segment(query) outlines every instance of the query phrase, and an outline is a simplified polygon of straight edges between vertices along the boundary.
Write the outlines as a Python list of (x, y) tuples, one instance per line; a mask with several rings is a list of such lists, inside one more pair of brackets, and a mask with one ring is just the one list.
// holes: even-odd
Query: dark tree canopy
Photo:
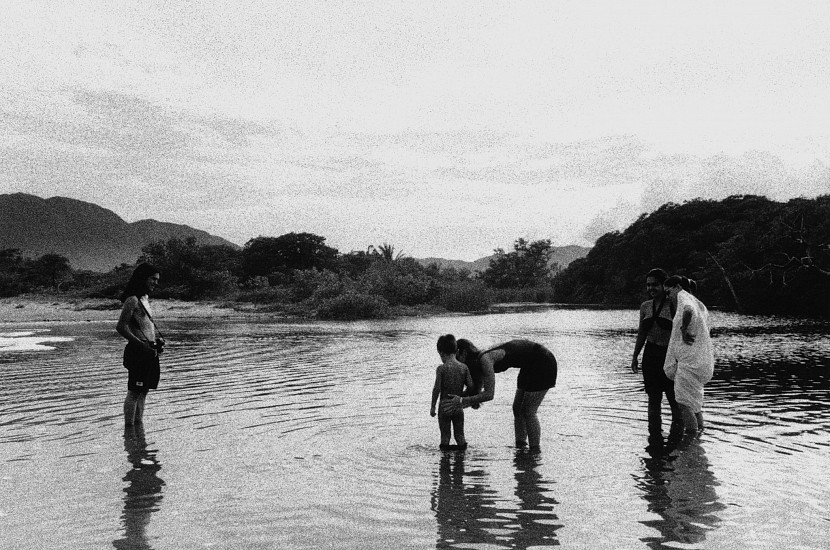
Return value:
[(634, 305), (644, 299), (645, 274), (653, 267), (660, 267), (671, 273), (682, 274), (697, 280), (699, 297), (708, 305), (758, 312), (827, 315), (830, 309), (830, 195), (813, 199), (794, 199), (783, 203), (752, 195), (729, 197), (720, 201), (695, 199), (681, 205), (668, 203), (649, 215), (643, 215), (624, 231), (609, 233), (601, 237), (587, 256), (570, 264), (555, 280), (556, 299), (562, 302)]
[(336, 263), (338, 251), (331, 247), (325, 245), (325, 237), (320, 236), (309, 233), (296, 233), (292, 232), (278, 237), (257, 237), (247, 242), (242, 250), (242, 268), (245, 275), (249, 277), (260, 276), (271, 276), (275, 274), (290, 274), (293, 270), (326, 269), (333, 267)]
[(552, 252), (552, 245), (549, 239), (529, 242), (520, 237), (514, 244), (514, 250), (506, 253), (502, 248), (495, 249), (495, 256), (490, 261), (489, 266), (481, 275), (483, 281), (489, 286), (500, 289), (511, 288), (523, 288), (541, 285), (549, 281), (551, 274), (549, 263)]

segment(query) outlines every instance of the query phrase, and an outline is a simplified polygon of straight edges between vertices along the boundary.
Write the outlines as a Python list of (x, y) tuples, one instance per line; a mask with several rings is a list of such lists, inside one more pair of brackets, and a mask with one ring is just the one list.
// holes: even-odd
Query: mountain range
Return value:
[[(28, 193), (0, 194), (0, 249), (19, 249), (23, 255), (34, 258), (50, 253), (57, 253), (67, 258), (74, 269), (106, 272), (124, 263), (133, 265), (141, 254), (141, 249), (149, 243), (174, 238), (184, 239), (193, 236), (200, 245), (224, 245), (239, 249), (238, 245), (224, 239), (186, 225), (175, 224), (149, 219), (129, 223), (110, 210), (88, 202), (63, 197), (41, 198)], [(471, 262), (438, 258), (416, 259), (424, 265), (437, 264), (442, 268), (451, 267), (477, 273), (487, 269), (492, 255)], [(573, 246), (553, 247), (552, 262), (563, 268), (575, 259), (586, 256), (590, 248)]]
[(19, 249), (23, 255), (34, 258), (50, 253), (57, 253), (67, 258), (74, 269), (106, 272), (123, 263), (134, 264), (140, 255), (142, 247), (152, 242), (177, 238), (195, 237), (200, 245), (224, 245), (239, 248), (236, 244), (192, 227), (149, 219), (128, 223), (112, 211), (91, 203), (63, 197), (54, 197), (46, 199), (22, 193), (0, 195), (0, 249)]
[[(474, 261), (450, 260), (439, 258), (431, 258), (417, 259), (421, 264), (426, 266), (435, 263), (441, 268), (454, 268), (458, 270), (467, 270), (474, 274), (484, 271), (489, 267), (490, 261), (495, 255), (484, 257)], [(568, 245), (561, 247), (552, 247), (552, 254), (549, 263), (550, 265), (557, 264), (560, 269), (563, 269), (574, 260), (581, 258), (587, 255), (591, 248), (574, 245)]]

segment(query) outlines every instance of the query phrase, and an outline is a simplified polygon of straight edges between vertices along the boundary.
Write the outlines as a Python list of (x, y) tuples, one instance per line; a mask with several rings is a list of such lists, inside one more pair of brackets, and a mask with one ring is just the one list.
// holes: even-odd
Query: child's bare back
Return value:
[[(436, 346), (443, 363), (437, 367), (435, 381), (432, 393), (430, 415), (436, 417), (436, 406), (439, 401), (446, 401), (449, 395), (465, 396), (465, 388), (472, 387), (471, 375), (467, 366), (456, 359), (457, 345), (454, 335), (449, 334), (440, 337)], [(453, 433), (457, 444), (460, 449), (465, 449), (467, 444), (464, 434), (464, 416), (463, 409), (448, 414), (443, 411), (438, 414), (438, 422), (441, 435), (441, 449), (448, 449), (450, 439)]]
[(438, 366), (437, 370), (437, 374), (440, 378), (441, 384), (440, 400), (442, 401), (446, 399), (448, 395), (464, 395), (464, 391), (467, 381), (470, 376), (468, 367), (464, 364), (454, 358), (452, 358)]

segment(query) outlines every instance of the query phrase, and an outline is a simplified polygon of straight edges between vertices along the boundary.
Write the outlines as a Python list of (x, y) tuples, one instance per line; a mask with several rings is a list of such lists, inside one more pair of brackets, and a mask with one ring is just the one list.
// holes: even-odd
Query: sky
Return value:
[(830, 2), (560, 2), (232, 1), (94, 2), (17, 0), (5, 3), (0, 32), (0, 193), (24, 192), (42, 197), (63, 196), (96, 203), (131, 221), (149, 218), (190, 225), (242, 245), (253, 237), (310, 231), (343, 253), (389, 242), (407, 256), (476, 260), (521, 238), (587, 246), (608, 231), (619, 230), (665, 203), (752, 193), (778, 200), (830, 194)]

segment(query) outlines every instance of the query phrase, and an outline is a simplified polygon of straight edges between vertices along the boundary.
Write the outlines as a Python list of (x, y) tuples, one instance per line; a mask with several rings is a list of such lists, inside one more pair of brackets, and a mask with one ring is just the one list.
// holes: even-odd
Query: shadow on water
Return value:
[(554, 506), (559, 503), (548, 494), (550, 482), (544, 480), (538, 470), (540, 456), (518, 451), (514, 459), (515, 475), (514, 498), (506, 499), (499, 496), (487, 483), (487, 472), (473, 466), (474, 462), (462, 452), (444, 452), (441, 456), (438, 471), (438, 478), (432, 493), (431, 506), (436, 515), (438, 528), (436, 548), (440, 549), (476, 546), (507, 546), (512, 548), (525, 549), (536, 546), (552, 546), (559, 545), (555, 532), (562, 527), (554, 510)]
[(676, 544), (698, 545), (704, 542), (709, 532), (718, 528), (721, 520), (716, 514), (727, 507), (719, 501), (715, 488), (719, 483), (711, 470), (703, 447), (697, 439), (682, 447), (678, 456), (664, 456), (656, 455), (644, 460), (643, 472), (635, 477), (636, 485), (643, 493), (642, 497), (648, 504), (647, 510), (658, 515), (659, 519), (642, 521), (641, 523), (658, 531), (660, 536), (641, 538), (648, 548), (657, 549), (677, 548)]
[(160, 502), (163, 498), (161, 492), (165, 482), (157, 475), (161, 468), (156, 456), (156, 451), (148, 449), (143, 425), (126, 426), (124, 434), (124, 445), (131, 468), (122, 479), (126, 483), (122, 518), (124, 530), (124, 537), (113, 541), (113, 546), (120, 550), (148, 550), (152, 548), (146, 532), (153, 513), (158, 511)]

